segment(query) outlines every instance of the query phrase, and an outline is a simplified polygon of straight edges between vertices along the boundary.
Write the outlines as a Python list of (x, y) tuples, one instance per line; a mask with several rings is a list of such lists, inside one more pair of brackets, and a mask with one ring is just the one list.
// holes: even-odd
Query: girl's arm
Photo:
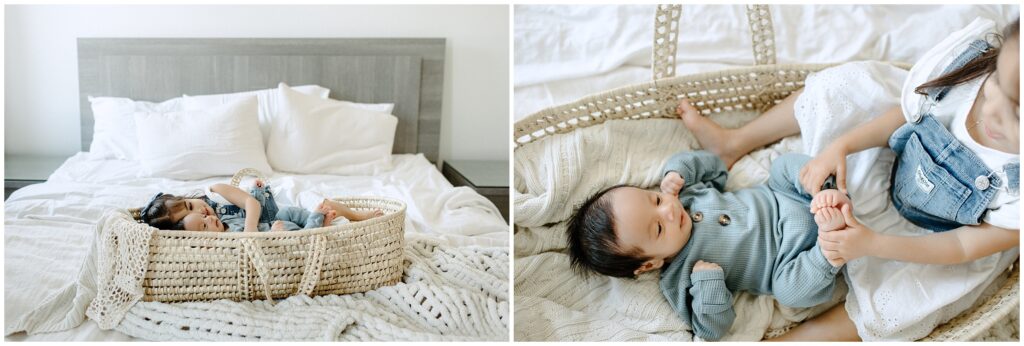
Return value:
[(222, 196), (231, 203), (244, 209), (246, 213), (244, 232), (258, 232), (258, 224), (261, 214), (261, 206), (259, 202), (248, 193), (234, 186), (226, 184), (214, 184), (209, 190)]
[(871, 256), (902, 261), (929, 264), (956, 264), (968, 262), (1019, 246), (1019, 230), (1004, 229), (986, 223), (976, 226), (965, 226), (949, 231), (917, 236), (903, 236), (880, 234), (861, 224), (853, 218), (848, 206), (844, 206), (843, 211), (848, 227), (843, 230), (828, 232), (819, 232), (821, 247), (829, 251), (837, 251), (846, 262), (864, 256)]
[(800, 181), (805, 190), (813, 195), (818, 193), (822, 184), (829, 175), (835, 174), (838, 187), (843, 193), (847, 193), (846, 184), (845, 168), (846, 156), (870, 148), (887, 146), (889, 137), (901, 126), (906, 122), (900, 106), (894, 106), (880, 116), (866, 123), (851, 130), (831, 143), (800, 170)]
[(877, 147), (884, 147), (888, 146), (888, 140), (897, 129), (907, 122), (900, 106), (894, 106), (880, 116), (862, 125), (855, 128), (839, 138), (831, 145), (836, 146), (848, 154), (855, 153), (867, 149)]
[(1019, 230), (1009, 230), (986, 224), (975, 226), (964, 226), (950, 231), (936, 233), (920, 236), (897, 236), (880, 234), (876, 240), (874, 250), (869, 252), (872, 256), (903, 261), (931, 264), (956, 264), (968, 262), (1019, 246)]

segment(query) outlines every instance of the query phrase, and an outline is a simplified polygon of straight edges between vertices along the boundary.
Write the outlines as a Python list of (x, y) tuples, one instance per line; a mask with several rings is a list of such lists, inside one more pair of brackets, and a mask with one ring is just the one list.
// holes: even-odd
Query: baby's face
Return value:
[(626, 251), (637, 249), (644, 255), (656, 259), (652, 267), (641, 271), (653, 270), (661, 267), (664, 261), (675, 256), (687, 243), (691, 233), (692, 222), (677, 196), (631, 187), (624, 187), (610, 191), (607, 197), (611, 198), (612, 214), (615, 223), (614, 227), (619, 244)]
[(214, 215), (204, 215), (197, 213), (190, 213), (184, 217), (183, 221), (185, 230), (192, 231), (223, 232), (225, 231), (225, 225)]

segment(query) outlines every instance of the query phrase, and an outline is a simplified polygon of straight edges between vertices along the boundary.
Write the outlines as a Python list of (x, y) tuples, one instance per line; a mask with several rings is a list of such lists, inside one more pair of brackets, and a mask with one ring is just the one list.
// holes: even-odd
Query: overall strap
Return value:
[[(955, 58), (943, 71), (940, 76), (945, 75), (964, 66), (969, 62), (977, 58), (993, 47), (985, 41), (980, 39), (971, 42), (965, 51)], [(928, 89), (928, 98), (934, 102), (939, 102), (948, 93), (952, 86), (946, 86), (942, 87)]]

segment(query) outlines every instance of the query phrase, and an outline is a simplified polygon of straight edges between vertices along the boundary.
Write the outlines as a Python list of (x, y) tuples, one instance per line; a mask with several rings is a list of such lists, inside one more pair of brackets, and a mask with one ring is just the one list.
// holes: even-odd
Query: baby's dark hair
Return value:
[(572, 267), (575, 272), (585, 276), (593, 272), (616, 277), (635, 277), (635, 270), (652, 258), (643, 256), (637, 249), (626, 250), (620, 249), (614, 229), (614, 221), (611, 202), (608, 197), (608, 193), (618, 188), (631, 187), (630, 185), (616, 185), (598, 192), (587, 199), (577, 210), (570, 220), (567, 229), (568, 248)]
[(995, 42), (988, 42), (994, 46), (963, 66), (946, 73), (915, 88), (915, 93), (923, 95), (927, 95), (929, 89), (960, 85), (990, 73), (996, 70), (998, 56), (1005, 41), (1014, 38), (1019, 38), (1019, 18), (1018, 18), (1003, 28), (1001, 35), (994, 35)]
[(173, 220), (170, 215), (184, 207), (184, 200), (198, 198), (202, 196), (197, 194), (182, 196), (177, 196), (160, 193), (153, 198), (142, 210), (140, 215), (143, 222), (153, 227), (163, 230), (184, 230), (183, 218), (179, 220)]

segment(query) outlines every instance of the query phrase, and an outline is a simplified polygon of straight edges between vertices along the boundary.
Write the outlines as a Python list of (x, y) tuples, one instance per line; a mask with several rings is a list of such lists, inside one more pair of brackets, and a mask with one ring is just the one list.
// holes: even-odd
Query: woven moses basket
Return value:
[[(396, 284), (401, 280), (404, 269), (404, 224), (406, 205), (399, 200), (376, 197), (334, 198), (354, 210), (380, 209), (385, 215), (367, 220), (326, 227), (293, 231), (255, 232), (203, 232), (154, 230), (150, 240), (148, 262), (142, 282), (144, 293), (142, 300), (169, 302), (214, 300), (219, 299), (244, 300), (281, 298), (302, 294), (310, 296), (364, 292), (383, 286)], [(237, 186), (244, 175), (262, 176), (257, 170), (245, 169), (233, 176), (231, 184)], [(141, 219), (138, 208), (129, 210), (137, 222)]]
[[(601, 124), (608, 120), (677, 119), (674, 109), (680, 99), (686, 98), (704, 114), (728, 114), (741, 111), (765, 111), (802, 87), (807, 75), (838, 64), (776, 64), (772, 20), (768, 7), (764, 5), (747, 5), (747, 14), (751, 30), (755, 61), (755, 66), (678, 77), (674, 75), (680, 5), (658, 5), (655, 15), (654, 47), (652, 57), (653, 81), (623, 87), (584, 97), (574, 102), (541, 110), (515, 123), (513, 144), (516, 149), (533, 144), (541, 138)], [(974, 339), (992, 327), (994, 323), (1006, 319), (1019, 305), (1019, 260), (1004, 273), (1006, 279), (994, 294), (977, 302), (975, 306), (948, 322), (939, 326), (922, 341), (969, 340)], [(909, 69), (910, 63), (888, 62), (900, 68)]]

